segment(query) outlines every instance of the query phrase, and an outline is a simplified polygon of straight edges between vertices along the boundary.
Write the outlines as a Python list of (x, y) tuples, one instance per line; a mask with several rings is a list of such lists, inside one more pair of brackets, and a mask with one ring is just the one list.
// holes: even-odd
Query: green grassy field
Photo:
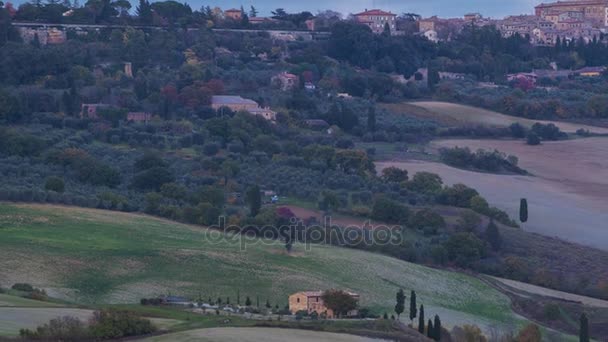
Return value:
[(17, 282), (27, 282), (46, 289), (50, 295), (82, 304), (135, 303), (141, 298), (165, 294), (183, 295), (196, 298), (200, 292), (203, 298), (230, 297), (234, 303), (238, 289), (242, 301), (248, 295), (254, 302), (258, 295), (262, 304), (268, 299), (274, 304), (285, 305), (289, 294), (297, 291), (336, 288), (348, 289), (362, 294), (361, 304), (380, 312), (392, 312), (395, 291), (400, 287), (417, 292), (419, 303), (424, 303), (427, 315), (439, 314), (446, 325), (473, 323), (483, 326), (519, 326), (524, 322), (511, 311), (508, 298), (475, 278), (456, 273), (432, 269), (376, 254), (347, 249), (314, 245), (307, 252), (302, 245), (296, 245), (291, 255), (285, 254), (282, 244), (272, 241), (255, 240), (244, 246), (237, 240), (218, 237), (217, 241), (210, 241), (208, 230), (147, 217), (114, 212), (54, 206), (0, 204), (0, 285), (7, 287)]

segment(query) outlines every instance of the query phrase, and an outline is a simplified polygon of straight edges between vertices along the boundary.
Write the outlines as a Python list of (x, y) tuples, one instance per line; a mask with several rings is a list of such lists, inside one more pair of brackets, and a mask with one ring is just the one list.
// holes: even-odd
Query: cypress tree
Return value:
[(441, 339), (441, 332), (442, 326), (441, 328), (441, 323), (440, 319), (438, 315), (435, 315), (434, 322), (434, 332), (433, 337), (435, 340), (436, 341), (440, 341)]
[(520, 202), (520, 210), (519, 212), (520, 216), (520, 220), (523, 224), (524, 223), (528, 221), (528, 204), (526, 199), (524, 198), (522, 198)]
[(432, 340), (434, 333), (434, 329), (433, 324), (431, 320), (431, 319), (428, 320), (427, 329), (427, 337), (431, 338)]
[(383, 316), (383, 319), (388, 320), (388, 314), (385, 312)]
[(254, 185), (247, 191), (246, 198), (250, 208), (250, 214), (253, 218), (254, 217), (258, 214), (261, 208), (262, 204), (262, 200), (261, 196), (260, 189), (257, 185)]
[(237, 290), (237, 305), (240, 305), (240, 290)]
[(413, 322), (413, 319), (417, 317), (417, 310), (416, 295), (415, 291), (412, 290), (411, 292), (410, 299), (410, 309), (409, 316), (411, 321)]
[(256, 296), (256, 307), (259, 308), (260, 307), (259, 296)]
[(397, 292), (396, 297), (395, 314), (396, 312), (398, 319), (400, 316), (400, 314), (404, 312), (404, 309), (405, 297), (403, 289), (401, 289)]
[(588, 319), (585, 313), (583, 313), (580, 318), (580, 322), (579, 341), (582, 342), (588, 342), (590, 341), (588, 327)]
[(425, 330), (425, 322), (424, 311), (424, 307), (421, 303), (419, 315), (418, 330), (421, 334), (424, 334)]

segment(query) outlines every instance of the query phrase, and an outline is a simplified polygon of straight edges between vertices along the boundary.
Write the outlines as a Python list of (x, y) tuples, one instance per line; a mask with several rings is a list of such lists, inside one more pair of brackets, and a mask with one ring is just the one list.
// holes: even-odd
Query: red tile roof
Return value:
[(378, 9), (373, 9), (371, 10), (370, 10), (356, 14), (354, 15), (357, 16), (372, 16), (370, 15), (379, 16), (396, 16), (396, 15), (390, 12), (386, 12)]

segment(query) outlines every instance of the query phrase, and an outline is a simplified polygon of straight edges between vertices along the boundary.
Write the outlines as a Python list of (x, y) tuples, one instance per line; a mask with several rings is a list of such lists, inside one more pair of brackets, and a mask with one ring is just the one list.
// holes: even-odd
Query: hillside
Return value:
[(242, 299), (246, 296), (285, 305), (289, 294), (301, 290), (335, 288), (345, 288), (361, 293), (362, 304), (381, 312), (392, 312), (395, 291), (399, 287), (416, 290), (419, 302), (425, 304), (427, 314), (439, 314), (447, 325), (473, 323), (486, 327), (492, 326), (511, 327), (520, 325), (523, 321), (510, 310), (508, 298), (477, 279), (462, 274), (432, 269), (376, 254), (347, 249), (314, 245), (307, 251), (298, 244), (290, 256), (285, 254), (282, 244), (272, 241), (250, 240), (244, 249), (238, 240), (220, 238), (211, 243), (207, 230), (143, 216), (104, 211), (53, 206), (0, 204), (0, 221), (2, 228), (0, 239), (0, 284), (7, 287), (16, 282), (28, 282), (46, 289), (50, 295), (82, 303), (114, 303), (137, 302), (141, 297), (172, 293), (197, 297), (200, 290), (203, 297), (231, 297), (234, 301), (238, 290)]
[(506, 127), (517, 122), (527, 127), (531, 127), (534, 123), (539, 122), (544, 124), (553, 123), (563, 131), (569, 133), (573, 133), (580, 129), (588, 130), (593, 133), (602, 134), (608, 134), (608, 129), (600, 127), (556, 121), (538, 120), (533, 120), (502, 114), (497, 112), (470, 106), (452, 103), (435, 101), (417, 101), (412, 102), (393, 104), (383, 104), (382, 107), (394, 113), (404, 113), (422, 119), (431, 119), (439, 123), (450, 127), (455, 126), (478, 125), (484, 125), (502, 127)]

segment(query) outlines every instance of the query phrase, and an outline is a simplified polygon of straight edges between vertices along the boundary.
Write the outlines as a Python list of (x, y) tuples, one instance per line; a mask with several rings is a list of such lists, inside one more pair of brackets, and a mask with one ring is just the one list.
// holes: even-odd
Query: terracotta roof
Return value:
[(378, 9), (373, 9), (371, 10), (365, 11), (354, 15), (357, 16), (372, 16), (370, 15), (379, 16), (396, 16), (396, 15), (390, 12), (383, 11)]
[(601, 5), (605, 5), (607, 1), (603, 0), (575, 0), (571, 1), (559, 1), (551, 3), (542, 3), (536, 6), (535, 8), (544, 8), (558, 6), (562, 6), (583, 5), (594, 5), (596, 4)]
[(223, 12), (236, 12), (241, 13), (241, 11), (242, 10), (233, 8), (231, 9), (226, 10)]

